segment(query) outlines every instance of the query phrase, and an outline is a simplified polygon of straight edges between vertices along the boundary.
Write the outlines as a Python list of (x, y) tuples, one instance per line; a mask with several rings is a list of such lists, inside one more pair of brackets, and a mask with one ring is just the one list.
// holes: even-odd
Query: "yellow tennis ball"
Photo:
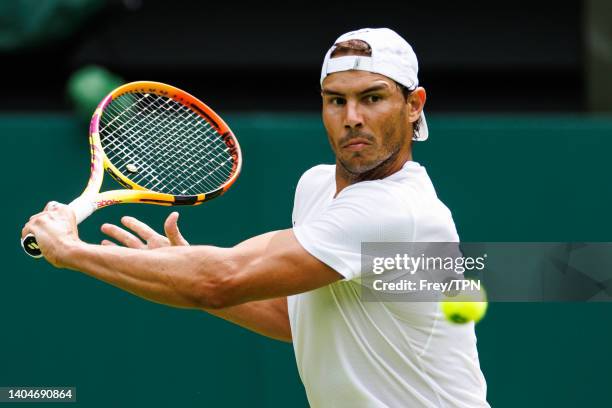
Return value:
[(459, 324), (463, 324), (472, 321), (476, 323), (482, 319), (486, 312), (488, 305), (488, 301), (443, 301), (441, 305), (442, 311), (446, 318), (451, 322)]

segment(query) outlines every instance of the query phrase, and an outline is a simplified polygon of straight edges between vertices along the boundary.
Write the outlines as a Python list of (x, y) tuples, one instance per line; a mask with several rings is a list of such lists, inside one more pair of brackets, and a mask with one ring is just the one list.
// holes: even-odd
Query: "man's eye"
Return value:
[(367, 102), (371, 103), (375, 103), (383, 99), (378, 95), (370, 95), (366, 97)]
[(335, 97), (330, 99), (330, 103), (334, 105), (344, 105), (346, 102), (345, 98)]

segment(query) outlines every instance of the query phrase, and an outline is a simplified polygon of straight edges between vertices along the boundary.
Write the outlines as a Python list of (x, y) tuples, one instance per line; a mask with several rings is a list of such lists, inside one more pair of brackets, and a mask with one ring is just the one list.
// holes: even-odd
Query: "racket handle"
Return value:
[[(73, 211), (75, 213), (76, 223), (79, 224), (96, 210), (96, 204), (87, 199), (82, 197), (79, 197), (74, 200), (68, 205)], [(21, 240), (21, 245), (28, 256), (35, 258), (41, 258), (42, 254), (36, 240), (35, 236), (30, 233)]]
[(74, 211), (77, 225), (90, 216), (97, 208), (95, 203), (88, 199), (80, 196), (67, 205)]
[(26, 254), (33, 258), (38, 258), (42, 257), (42, 255), (35, 238), (33, 234), (29, 233), (25, 237), (21, 239), (21, 245), (24, 250)]

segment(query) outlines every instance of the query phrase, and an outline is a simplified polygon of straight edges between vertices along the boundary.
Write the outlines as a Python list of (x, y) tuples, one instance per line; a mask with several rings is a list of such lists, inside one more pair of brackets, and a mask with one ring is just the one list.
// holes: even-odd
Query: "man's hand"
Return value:
[[(127, 247), (137, 249), (153, 249), (171, 246), (185, 246), (190, 245), (182, 236), (178, 228), (178, 212), (174, 212), (169, 215), (164, 224), (164, 228), (166, 236), (159, 234), (149, 226), (140, 221), (135, 218), (126, 216), (121, 218), (121, 223), (126, 227), (133, 231), (135, 235), (113, 224), (103, 224), (100, 230), (104, 233)], [(118, 245), (113, 242), (105, 239), (100, 243), (103, 245)]]
[(44, 257), (53, 265), (57, 267), (64, 267), (69, 246), (81, 242), (78, 236), (78, 231), (74, 212), (66, 205), (52, 201), (47, 204), (42, 212), (32, 216), (29, 221), (22, 230), (22, 238), (31, 233), (34, 235)]

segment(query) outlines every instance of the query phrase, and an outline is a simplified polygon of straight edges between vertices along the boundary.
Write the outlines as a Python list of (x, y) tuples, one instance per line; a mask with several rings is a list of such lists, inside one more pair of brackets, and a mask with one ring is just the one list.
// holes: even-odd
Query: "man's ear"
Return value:
[(426, 100), (426, 90), (422, 87), (418, 87), (408, 96), (407, 103), (409, 106), (409, 118), (410, 122), (414, 122), (419, 119), (423, 110)]

